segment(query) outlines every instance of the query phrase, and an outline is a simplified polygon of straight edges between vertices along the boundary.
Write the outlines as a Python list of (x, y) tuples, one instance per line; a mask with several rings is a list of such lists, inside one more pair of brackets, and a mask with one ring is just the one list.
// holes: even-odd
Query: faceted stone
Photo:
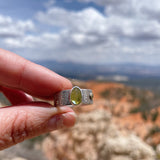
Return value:
[(79, 87), (74, 87), (71, 92), (70, 97), (71, 103), (74, 105), (79, 105), (82, 101), (82, 95), (81, 91)]
[(89, 95), (90, 100), (93, 100), (93, 94), (92, 91)]

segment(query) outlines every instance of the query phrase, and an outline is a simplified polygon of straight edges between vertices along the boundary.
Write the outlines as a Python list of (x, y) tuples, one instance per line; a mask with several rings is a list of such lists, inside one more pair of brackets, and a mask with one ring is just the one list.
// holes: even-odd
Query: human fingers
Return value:
[(65, 127), (70, 127), (74, 125), (75, 121), (75, 115), (72, 109), (68, 107), (51, 107), (49, 104), (45, 103), (31, 103), (31, 104), (19, 106), (14, 106), (10, 107), (0, 108), (0, 150), (7, 148), (22, 141), (39, 135), (45, 133), (58, 129)]
[(25, 92), (37, 97), (47, 99), (51, 99), (54, 93), (58, 92), (65, 89), (70, 89), (72, 86), (71, 82), (63, 77), (50, 70), (46, 68), (31, 62), (15, 54), (5, 50), (1, 49), (0, 50), (0, 84), (6, 86), (11, 87), (22, 90)]
[(29, 95), (25, 93), (24, 92), (19, 90), (6, 87), (2, 86), (1, 85), (1, 90), (6, 97), (11, 103), (13, 105), (15, 105), (25, 103), (32, 102), (33, 100), (33, 98)]

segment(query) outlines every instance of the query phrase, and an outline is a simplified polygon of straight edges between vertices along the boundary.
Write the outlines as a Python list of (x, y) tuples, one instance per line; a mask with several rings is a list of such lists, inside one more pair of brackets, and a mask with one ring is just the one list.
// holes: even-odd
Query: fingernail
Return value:
[(70, 127), (74, 125), (76, 120), (76, 114), (73, 112), (67, 112), (67, 113), (56, 115), (49, 120), (48, 123), (48, 129), (51, 131), (56, 129), (60, 129), (66, 127)]

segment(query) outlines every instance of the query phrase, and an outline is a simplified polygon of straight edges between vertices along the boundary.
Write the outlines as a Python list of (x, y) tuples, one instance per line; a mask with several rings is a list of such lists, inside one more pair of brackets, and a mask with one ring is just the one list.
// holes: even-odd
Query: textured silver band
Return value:
[[(54, 105), (55, 107), (69, 105), (75, 105), (77, 104), (73, 104), (71, 98), (71, 93), (73, 88), (76, 88), (74, 87), (71, 89), (69, 90), (65, 90), (60, 92), (56, 94), (55, 93), (54, 100)], [(77, 105), (85, 105), (92, 104), (93, 102), (93, 95), (92, 90), (88, 89), (81, 89), (78, 87), (80, 89), (82, 98), (81, 103)]]

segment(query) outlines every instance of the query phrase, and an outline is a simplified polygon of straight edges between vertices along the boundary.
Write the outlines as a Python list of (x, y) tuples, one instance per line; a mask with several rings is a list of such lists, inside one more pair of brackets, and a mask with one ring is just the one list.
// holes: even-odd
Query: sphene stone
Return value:
[(74, 87), (71, 91), (70, 98), (71, 102), (73, 105), (77, 105), (81, 104), (82, 100), (82, 93), (79, 87)]

